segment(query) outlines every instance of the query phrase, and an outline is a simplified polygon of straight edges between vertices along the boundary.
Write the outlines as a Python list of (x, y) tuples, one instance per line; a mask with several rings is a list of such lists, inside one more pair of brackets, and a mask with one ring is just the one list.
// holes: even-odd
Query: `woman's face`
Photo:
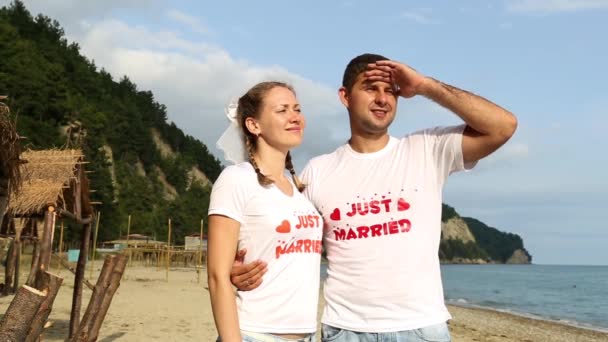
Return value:
[(292, 91), (284, 87), (277, 86), (266, 93), (263, 100), (259, 117), (253, 131), (249, 129), (267, 144), (277, 149), (285, 152), (292, 148), (301, 144), (305, 125), (305, 120), (296, 97)]

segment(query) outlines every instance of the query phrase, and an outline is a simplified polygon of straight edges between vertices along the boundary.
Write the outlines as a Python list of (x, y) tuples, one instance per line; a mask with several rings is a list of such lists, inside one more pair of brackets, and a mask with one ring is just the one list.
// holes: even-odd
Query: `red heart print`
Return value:
[(411, 205), (402, 198), (401, 197), (398, 201), (398, 211), (404, 211), (409, 209)]
[(291, 229), (290, 222), (287, 220), (283, 220), (281, 224), (282, 225), (280, 225), (276, 227), (276, 231), (279, 233), (289, 233)]
[(330, 219), (332, 219), (334, 221), (339, 221), (341, 218), (340, 214), (340, 210), (337, 208), (335, 208), (333, 212), (330, 215)]

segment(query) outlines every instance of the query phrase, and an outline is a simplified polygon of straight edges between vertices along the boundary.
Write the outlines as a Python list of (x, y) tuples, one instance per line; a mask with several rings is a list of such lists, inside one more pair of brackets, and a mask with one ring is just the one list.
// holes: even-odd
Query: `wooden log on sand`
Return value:
[[(44, 226), (43, 231), (42, 238), (40, 238), (40, 251), (38, 265), (38, 269), (43, 272), (49, 270), (50, 270), (50, 263), (52, 251), (52, 234), (55, 221), (55, 209), (53, 206), (49, 206), (47, 211), (45, 213)], [(37, 288), (40, 288), (41, 284), (37, 278), (35, 283)], [(37, 273), (36, 278), (43, 273)]]
[(32, 321), (45, 298), (46, 294), (24, 284), (17, 292), (0, 323), (0, 341), (11, 341), (19, 342), (24, 341), (28, 333)]
[(15, 290), (19, 288), (20, 274), (20, 268), (22, 251), (21, 236), (24, 224), (24, 219), (14, 220), (15, 237), (13, 245), (15, 255), (14, 268), (14, 276), (12, 289), (14, 294)]
[(108, 255), (105, 259), (104, 264), (100, 273), (88, 306), (82, 319), (75, 335), (73, 336), (72, 341), (88, 341), (89, 336), (89, 332), (92, 326), (93, 321), (97, 313), (98, 313), (105, 294), (106, 293), (112, 279), (113, 270), (119, 257), (112, 255)]
[(86, 270), (86, 265), (89, 247), (89, 243), (91, 232), (91, 224), (89, 222), (83, 226), (83, 230), (80, 251), (75, 274), (74, 288), (71, 312), (70, 323), (69, 338), (75, 336), (80, 322), (80, 316), (84, 275)]
[(53, 303), (56, 297), (63, 280), (61, 277), (45, 271), (39, 275), (41, 286), (38, 290), (46, 293), (46, 297), (41, 304), (34, 317), (30, 326), (25, 342), (37, 342), (44, 328), (44, 326), (47, 321), (48, 317), (51, 312)]
[(92, 320), (88, 335), (91, 342), (96, 341), (98, 337), (100, 329), (106, 314), (109, 308), (114, 295), (120, 285), (120, 281), (124, 272), (128, 259), (124, 254), (118, 255), (111, 274), (110, 284), (105, 292), (99, 308), (96, 312), (95, 316)]
[(119, 255), (106, 257), (104, 264), (85, 314), (75, 334), (71, 337), (70, 342), (92, 342), (97, 340), (102, 323), (108, 310), (114, 295), (120, 284), (120, 280), (124, 272), (128, 259), (124, 253)]
[(5, 270), (5, 281), (3, 290), (2, 295), (5, 296), (14, 293), (13, 288), (13, 278), (15, 271), (15, 263), (17, 256), (17, 252), (14, 247), (14, 239), (10, 240), (7, 254), (7, 258)]

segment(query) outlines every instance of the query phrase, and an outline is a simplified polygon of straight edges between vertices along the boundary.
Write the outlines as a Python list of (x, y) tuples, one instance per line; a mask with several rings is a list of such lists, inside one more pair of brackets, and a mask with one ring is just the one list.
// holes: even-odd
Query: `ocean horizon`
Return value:
[[(518, 265), (489, 264), (484, 265), (443, 264), (441, 268), (445, 300), (447, 304), (488, 309), (510, 313), (530, 318), (546, 320), (579, 327), (608, 332), (608, 266), (596, 265), (540, 265), (536, 264)], [(326, 275), (327, 264), (321, 264), (322, 280)]]

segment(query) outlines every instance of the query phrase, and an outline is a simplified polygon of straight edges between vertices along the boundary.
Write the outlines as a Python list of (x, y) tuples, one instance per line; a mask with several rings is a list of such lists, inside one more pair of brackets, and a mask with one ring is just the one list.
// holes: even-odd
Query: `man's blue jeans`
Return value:
[(380, 333), (371, 333), (350, 331), (330, 326), (323, 324), (322, 329), (322, 342), (451, 342), (449, 330), (446, 323), (439, 324), (412, 330), (394, 332)]

